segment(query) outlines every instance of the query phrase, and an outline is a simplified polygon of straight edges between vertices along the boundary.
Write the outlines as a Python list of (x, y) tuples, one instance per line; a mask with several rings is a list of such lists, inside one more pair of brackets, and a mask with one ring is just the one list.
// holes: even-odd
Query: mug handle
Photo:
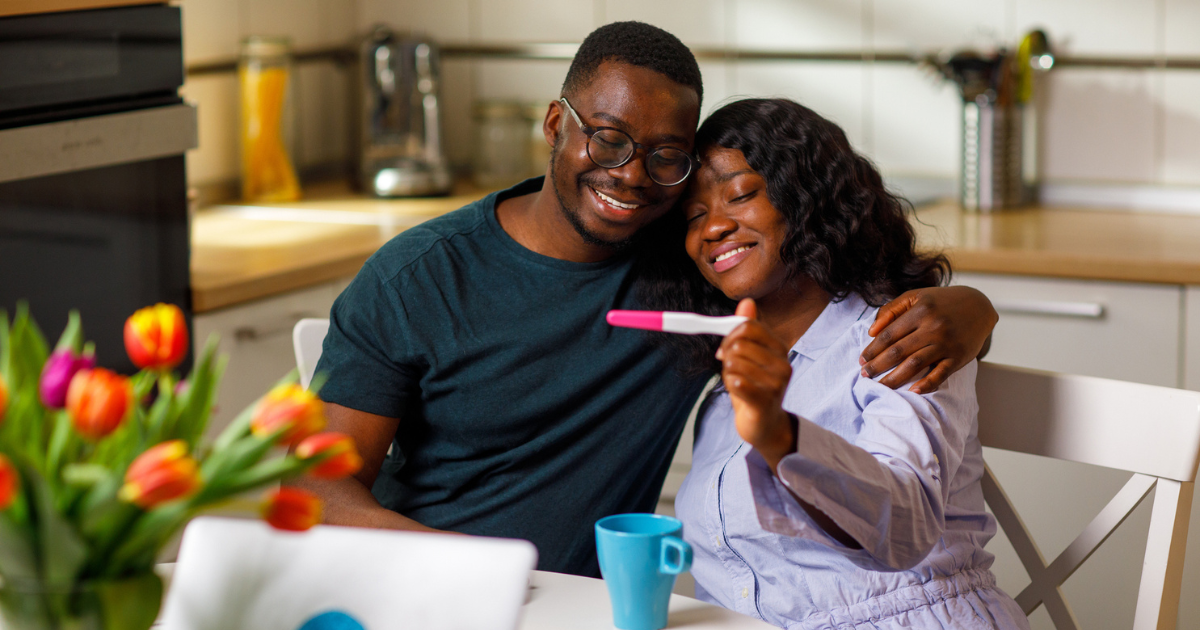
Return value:
[[(659, 571), (664, 574), (671, 575), (676, 575), (689, 570), (692, 564), (693, 552), (691, 545), (678, 537), (669, 536), (662, 538)], [(670, 562), (673, 549), (678, 555), (678, 562)]]

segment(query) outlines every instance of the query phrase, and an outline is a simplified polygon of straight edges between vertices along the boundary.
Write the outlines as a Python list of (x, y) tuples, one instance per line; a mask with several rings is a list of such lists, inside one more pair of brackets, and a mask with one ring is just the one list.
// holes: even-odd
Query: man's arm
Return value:
[(306, 489), (318, 495), (324, 503), (324, 522), (328, 524), (417, 531), (439, 531), (421, 524), (384, 507), (375, 499), (370, 490), (378, 474), (400, 419), (371, 414), (330, 403), (325, 404), (329, 430), (344, 433), (353, 439), (363, 460), (363, 466), (355, 475), (339, 480), (327, 480), (304, 477), (288, 481), (287, 484)]
[(917, 393), (931, 393), (953, 373), (974, 359), (983, 357), (990, 345), (992, 331), (998, 320), (998, 315), (985, 295), (971, 287), (956, 286), (919, 289), (907, 292), (881, 307), (869, 332), (875, 338), (862, 353), (863, 374), (870, 378), (893, 368), (880, 382), (894, 389), (911, 380), (928, 367), (929, 372), (909, 389)]

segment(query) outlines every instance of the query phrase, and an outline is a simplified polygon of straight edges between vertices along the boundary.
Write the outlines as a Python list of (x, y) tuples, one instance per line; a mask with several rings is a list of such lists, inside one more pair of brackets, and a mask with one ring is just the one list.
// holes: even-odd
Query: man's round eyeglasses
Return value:
[(621, 167), (630, 161), (638, 149), (646, 149), (644, 166), (651, 180), (660, 185), (673, 186), (682, 183), (699, 162), (693, 156), (679, 148), (668, 146), (649, 147), (635, 142), (629, 134), (616, 128), (606, 127), (592, 127), (584, 123), (565, 97), (558, 99), (565, 107), (587, 138), (587, 152), (591, 160), (598, 166), (608, 169)]

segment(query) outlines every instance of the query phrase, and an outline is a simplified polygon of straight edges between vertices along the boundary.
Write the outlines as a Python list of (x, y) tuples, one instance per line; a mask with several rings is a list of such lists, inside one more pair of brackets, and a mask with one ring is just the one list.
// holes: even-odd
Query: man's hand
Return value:
[(791, 418), (782, 408), (782, 401), (793, 369), (787, 359), (788, 348), (757, 320), (757, 309), (753, 300), (745, 299), (737, 306), (736, 314), (751, 318), (725, 337), (716, 355), (722, 364), (722, 379), (730, 395), (735, 415), (735, 424), (740, 437), (759, 451), (773, 472), (782, 458), (796, 449), (796, 438)]
[(998, 316), (987, 297), (975, 289), (963, 286), (912, 289), (882, 307), (868, 333), (875, 338), (862, 353), (863, 376), (872, 377), (895, 367), (880, 383), (894, 389), (916, 377), (923, 369), (930, 368), (930, 372), (911, 386), (910, 391), (923, 394), (934, 391), (953, 373), (984, 353)]

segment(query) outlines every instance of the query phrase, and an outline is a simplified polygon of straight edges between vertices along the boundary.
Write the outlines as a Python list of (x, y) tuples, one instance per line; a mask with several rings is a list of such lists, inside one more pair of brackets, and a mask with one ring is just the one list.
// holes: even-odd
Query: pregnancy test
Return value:
[(614, 326), (692, 335), (700, 334), (727, 335), (748, 319), (742, 316), (732, 316), (714, 317), (685, 312), (622, 310), (610, 310), (606, 317), (607, 323)]

